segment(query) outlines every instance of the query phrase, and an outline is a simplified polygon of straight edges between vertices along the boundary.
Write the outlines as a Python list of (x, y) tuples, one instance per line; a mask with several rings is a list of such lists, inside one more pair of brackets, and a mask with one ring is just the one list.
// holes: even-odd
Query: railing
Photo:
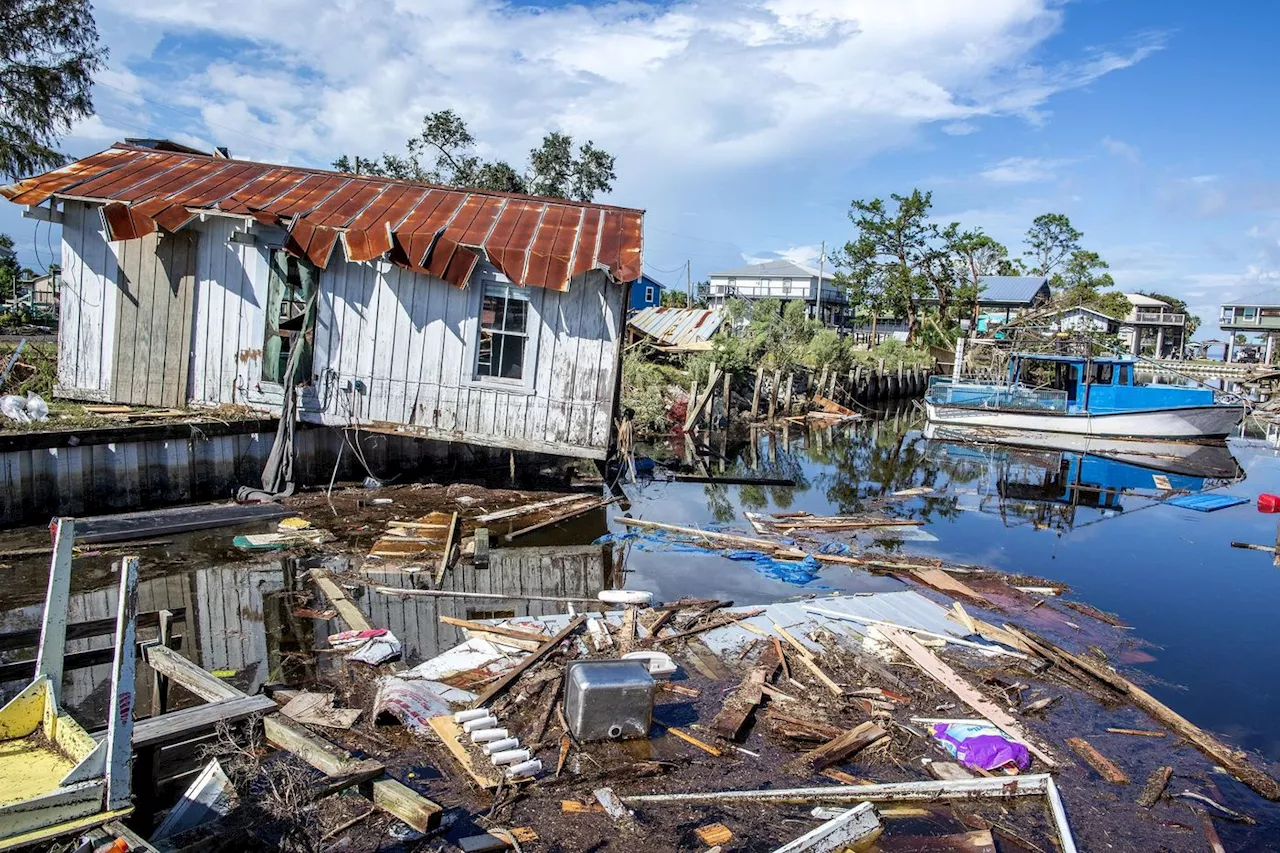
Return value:
[(1067, 392), (1055, 390), (1035, 390), (1017, 386), (965, 382), (955, 383), (949, 377), (935, 376), (930, 379), (925, 401), (938, 405), (1001, 410), (1059, 413), (1065, 414), (1068, 409)]
[(1133, 322), (1144, 323), (1153, 323), (1165, 325), (1185, 325), (1186, 319), (1186, 314), (1180, 313), (1169, 313), (1157, 311), (1136, 311), (1133, 317)]

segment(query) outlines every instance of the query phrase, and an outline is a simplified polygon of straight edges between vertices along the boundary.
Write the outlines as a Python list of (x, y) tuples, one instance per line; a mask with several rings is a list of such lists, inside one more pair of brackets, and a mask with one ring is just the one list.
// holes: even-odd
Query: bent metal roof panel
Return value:
[(99, 203), (109, 240), (137, 239), (162, 229), (175, 232), (203, 211), (244, 216), (288, 230), (287, 250), (325, 269), (339, 241), (349, 261), (370, 261), (385, 255), (395, 264), (464, 287), (482, 255), (516, 284), (565, 291), (571, 279), (591, 269), (604, 269), (618, 282), (638, 279), (642, 266), (642, 211), (589, 203), (434, 185), (117, 144), (111, 148), (42, 175), (0, 188), (0, 194), (21, 205), (37, 205), (52, 197)]

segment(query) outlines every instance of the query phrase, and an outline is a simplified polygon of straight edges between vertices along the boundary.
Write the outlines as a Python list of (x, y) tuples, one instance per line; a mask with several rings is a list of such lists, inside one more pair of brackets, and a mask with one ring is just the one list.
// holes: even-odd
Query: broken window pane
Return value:
[(306, 260), (291, 256), (282, 249), (271, 249), (269, 260), (269, 275), (265, 321), (262, 368), (262, 381), (282, 384), (286, 381), (285, 372), (289, 357), (295, 346), (301, 347), (294, 381), (297, 385), (310, 381), (312, 372), (311, 357), (311, 339), (314, 333), (315, 309), (313, 297), (318, 280), (318, 270)]
[(520, 289), (506, 285), (488, 284), (482, 296), (480, 312), (480, 327), (477, 345), (476, 372), (478, 377), (514, 380), (523, 380), (525, 375), (525, 357), (527, 346), (529, 314), (527, 294)]

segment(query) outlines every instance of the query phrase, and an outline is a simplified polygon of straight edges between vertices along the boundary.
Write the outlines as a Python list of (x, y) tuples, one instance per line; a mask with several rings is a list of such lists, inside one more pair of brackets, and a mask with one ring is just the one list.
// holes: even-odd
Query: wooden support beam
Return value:
[(506, 628), (495, 625), (441, 615), (439, 622), (472, 631), (478, 631), (512, 639), (537, 642), (540, 646), (549, 638), (545, 635), (532, 632)]
[(473, 564), (477, 569), (488, 568), (490, 561), (490, 537), (488, 528), (480, 527), (473, 532), (474, 544)]
[(241, 698), (247, 694), (222, 681), (181, 655), (171, 649), (154, 644), (143, 647), (146, 661), (154, 670), (195, 695), (208, 702), (219, 702), (224, 700)]
[(528, 655), (514, 668), (508, 672), (492, 685), (472, 703), (472, 708), (482, 708), (503, 692), (527, 670), (556, 648), (566, 639), (582, 627), (586, 620), (586, 615), (579, 615), (567, 625), (564, 629), (548, 640), (536, 651)]
[(1071, 737), (1064, 742), (1074, 751), (1100, 775), (1107, 781), (1113, 784), (1130, 784), (1130, 779), (1118, 766), (1104, 756), (1094, 747), (1081, 737)]
[(454, 511), (448, 526), (444, 547), (439, 566), (435, 574), (434, 581), (437, 588), (441, 585), (445, 573), (452, 564), (456, 543), (458, 524), (458, 512)]
[(311, 569), (311, 577), (350, 630), (362, 631), (367, 630), (372, 630), (374, 626), (370, 623), (358, 606), (348, 597), (344, 589), (331, 578), (327, 571), (319, 567)]

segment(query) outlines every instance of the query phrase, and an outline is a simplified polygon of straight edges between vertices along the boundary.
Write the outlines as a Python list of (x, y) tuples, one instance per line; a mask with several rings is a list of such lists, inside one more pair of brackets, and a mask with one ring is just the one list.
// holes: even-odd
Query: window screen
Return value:
[(528, 341), (529, 305), (527, 293), (510, 285), (486, 283), (481, 305), (479, 337), (477, 355), (477, 376), (483, 378), (493, 378), (522, 381), (525, 377), (525, 364)]

